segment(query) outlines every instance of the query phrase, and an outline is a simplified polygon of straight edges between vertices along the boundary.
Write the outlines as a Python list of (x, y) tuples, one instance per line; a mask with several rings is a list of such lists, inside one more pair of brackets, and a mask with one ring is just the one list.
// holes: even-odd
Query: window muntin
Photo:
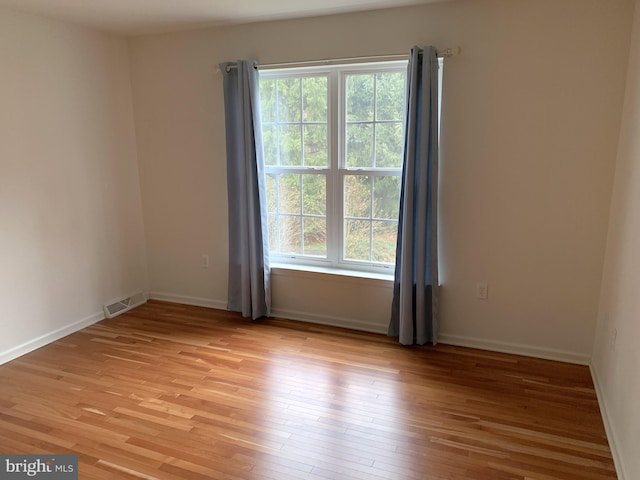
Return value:
[(388, 62), (376, 64), (304, 68), (260, 71), (261, 113), (265, 154), (270, 253), (276, 261), (365, 270), (391, 270), (395, 257), (402, 157), (406, 74), (406, 62)]

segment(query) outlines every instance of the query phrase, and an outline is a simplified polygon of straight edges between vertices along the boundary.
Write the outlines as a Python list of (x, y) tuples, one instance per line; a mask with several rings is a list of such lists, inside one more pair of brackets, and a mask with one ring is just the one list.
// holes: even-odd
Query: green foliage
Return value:
[(347, 124), (346, 129), (346, 166), (349, 168), (370, 168), (373, 166), (374, 152), (373, 146), (374, 132), (374, 123), (357, 123), (355, 124)]
[(386, 263), (394, 263), (396, 255), (397, 233), (398, 221), (373, 221), (372, 224), (373, 233), (372, 238), (372, 261)]
[(326, 216), (326, 176), (323, 174), (307, 174), (302, 176), (303, 198), (303, 214), (308, 215), (317, 215)]
[(297, 216), (279, 216), (279, 229), (280, 251), (283, 253), (302, 254), (302, 249), (301, 238), (300, 234), (301, 230), (302, 218)]
[(344, 199), (344, 211), (345, 217), (360, 218), (370, 218), (371, 214), (371, 177), (362, 175), (350, 175), (345, 177), (345, 181), (344, 190), (345, 194)]
[(279, 150), (280, 165), (287, 166), (300, 166), (302, 158), (302, 135), (300, 125), (279, 125)]
[(274, 166), (278, 164), (278, 153), (277, 126), (273, 124), (263, 124), (262, 126), (263, 142), (264, 156), (265, 166)]
[(266, 182), (266, 195), (267, 213), (277, 213), (277, 176), (272, 174), (268, 174), (265, 176)]
[(370, 234), (371, 222), (364, 220), (353, 220), (345, 219), (344, 224), (345, 248), (345, 258), (352, 260), (370, 261)]
[(405, 74), (396, 72), (394, 73), (380, 73), (376, 74), (376, 120), (379, 121), (391, 120), (402, 121), (404, 116), (405, 80)]
[(278, 198), (279, 202), (278, 209), (278, 213), (301, 214), (301, 188), (300, 175), (296, 174), (283, 174), (277, 175), (278, 193)]
[(269, 221), (269, 238), (270, 250), (282, 253), (300, 253), (304, 250), (305, 255), (319, 256), (326, 257), (326, 174), (268, 174), (266, 178), (267, 200), (267, 206)]
[(261, 119), (263, 126), (263, 133), (265, 124), (276, 122), (275, 111), (276, 85), (276, 80), (260, 80), (259, 86), (261, 113)]
[(327, 123), (328, 95), (327, 76), (317, 76), (315, 77), (307, 77), (302, 79), (303, 101), (303, 121), (308, 122)]
[(375, 159), (376, 167), (383, 168), (401, 168), (402, 164), (403, 146), (402, 122), (388, 122), (386, 123), (380, 123), (376, 124), (375, 146)]
[[(400, 176), (380, 176), (350, 175), (345, 177), (345, 203), (344, 207), (345, 217), (344, 229), (345, 239), (345, 255), (348, 259), (389, 263), (393, 263), (395, 256), (399, 202), (399, 194)], [(370, 209), (373, 204), (373, 213)]]
[(405, 74), (397, 72), (360, 75), (348, 75), (346, 81), (347, 91), (346, 162), (347, 168), (400, 168), (402, 162), (403, 140), (402, 126), (403, 122), (405, 87)]
[(400, 180), (399, 176), (374, 177), (373, 200), (373, 218), (380, 219), (384, 219), (397, 220), (399, 215)]
[(326, 218), (317, 218), (303, 217), (304, 229), (304, 235), (303, 242), (304, 254), (313, 256), (326, 257), (327, 252), (326, 233)]
[[(260, 87), (265, 165), (276, 167), (329, 166), (328, 119), (328, 78), (323, 75), (310, 77), (261, 80)], [(402, 163), (405, 74), (400, 72), (371, 74), (351, 74), (346, 76), (345, 167), (350, 168), (400, 168)], [(295, 174), (271, 173), (267, 175), (267, 201), (270, 251), (327, 257), (327, 179), (324, 173)], [(400, 180), (399, 176), (358, 175), (354, 173), (344, 176), (344, 254), (347, 259), (388, 263), (393, 263), (395, 256)]]
[(289, 79), (280, 79), (276, 81), (277, 99), (277, 109), (276, 120), (280, 123), (295, 123), (301, 121), (301, 80), (298, 78), (291, 78)]
[(348, 75), (346, 78), (346, 110), (347, 122), (365, 122), (374, 120), (374, 80), (375, 76), (372, 74), (360, 74), (356, 75)]
[(304, 138), (304, 166), (314, 166), (325, 167), (329, 164), (328, 157), (328, 141), (327, 124), (305, 124), (303, 128)]
[(270, 252), (280, 252), (279, 241), (278, 243), (279, 233), (278, 222), (278, 218), (277, 214), (268, 213), (268, 225), (269, 247)]

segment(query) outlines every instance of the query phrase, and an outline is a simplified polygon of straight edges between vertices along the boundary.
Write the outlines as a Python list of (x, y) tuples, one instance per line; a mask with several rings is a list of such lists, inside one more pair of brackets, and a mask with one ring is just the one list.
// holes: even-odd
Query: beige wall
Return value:
[(0, 363), (101, 318), (101, 304), (120, 296), (147, 288), (146, 263), (132, 107), (127, 44), (125, 40), (57, 22), (0, 9)]
[(618, 453), (617, 461), (620, 480), (640, 479), (640, 458), (637, 453), (640, 442), (640, 307), (640, 191), (640, 123), (640, 0), (636, 7), (625, 99), (610, 220), (597, 330), (592, 363), (592, 368), (599, 391), (600, 403), (607, 421), (609, 439)]
[[(453, 2), (375, 12), (237, 26), (135, 38), (130, 43), (134, 100), (151, 288), (158, 297), (217, 306), (226, 305), (227, 267), (227, 220), (222, 79), (216, 67), (219, 62), (250, 57), (265, 63), (407, 52), (412, 45), (461, 46), (463, 55), (446, 61), (441, 178), (442, 341), (588, 362), (593, 342), (630, 31), (632, 4), (629, 0), (462, 0)], [(377, 331), (386, 330), (392, 289), (376, 280), (372, 291), (362, 281), (349, 284), (327, 275), (277, 272), (274, 281), (274, 311), (316, 321), (333, 319)], [(488, 281), (489, 300), (475, 300), (475, 283)], [(209, 270), (198, 267), (201, 253), (212, 256)]]

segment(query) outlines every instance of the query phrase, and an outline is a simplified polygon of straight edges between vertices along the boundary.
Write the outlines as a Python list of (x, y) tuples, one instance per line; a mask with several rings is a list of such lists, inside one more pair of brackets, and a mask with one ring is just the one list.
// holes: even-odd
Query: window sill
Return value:
[(332, 277), (331, 281), (337, 280), (352, 281), (358, 282), (363, 281), (367, 282), (371, 281), (384, 283), (387, 286), (393, 286), (394, 274), (388, 274), (335, 268), (283, 263), (271, 263), (271, 270), (274, 275), (312, 277), (327, 275)]

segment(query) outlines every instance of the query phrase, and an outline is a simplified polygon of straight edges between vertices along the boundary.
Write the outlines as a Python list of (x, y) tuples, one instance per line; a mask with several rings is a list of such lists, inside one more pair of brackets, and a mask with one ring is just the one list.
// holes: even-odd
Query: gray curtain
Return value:
[(438, 317), (437, 209), (438, 157), (438, 62), (435, 47), (427, 47), (423, 50), (415, 47), (410, 52), (407, 83), (408, 92), (404, 157), (402, 179), (392, 311), (388, 334), (399, 338), (399, 342), (404, 345), (437, 343)]
[(244, 317), (257, 318), (270, 315), (271, 303), (265, 185), (259, 101), (259, 80), (255, 61), (244, 60), (220, 65), (223, 77), (226, 135), (229, 230), (229, 265), (228, 310), (241, 312)]

